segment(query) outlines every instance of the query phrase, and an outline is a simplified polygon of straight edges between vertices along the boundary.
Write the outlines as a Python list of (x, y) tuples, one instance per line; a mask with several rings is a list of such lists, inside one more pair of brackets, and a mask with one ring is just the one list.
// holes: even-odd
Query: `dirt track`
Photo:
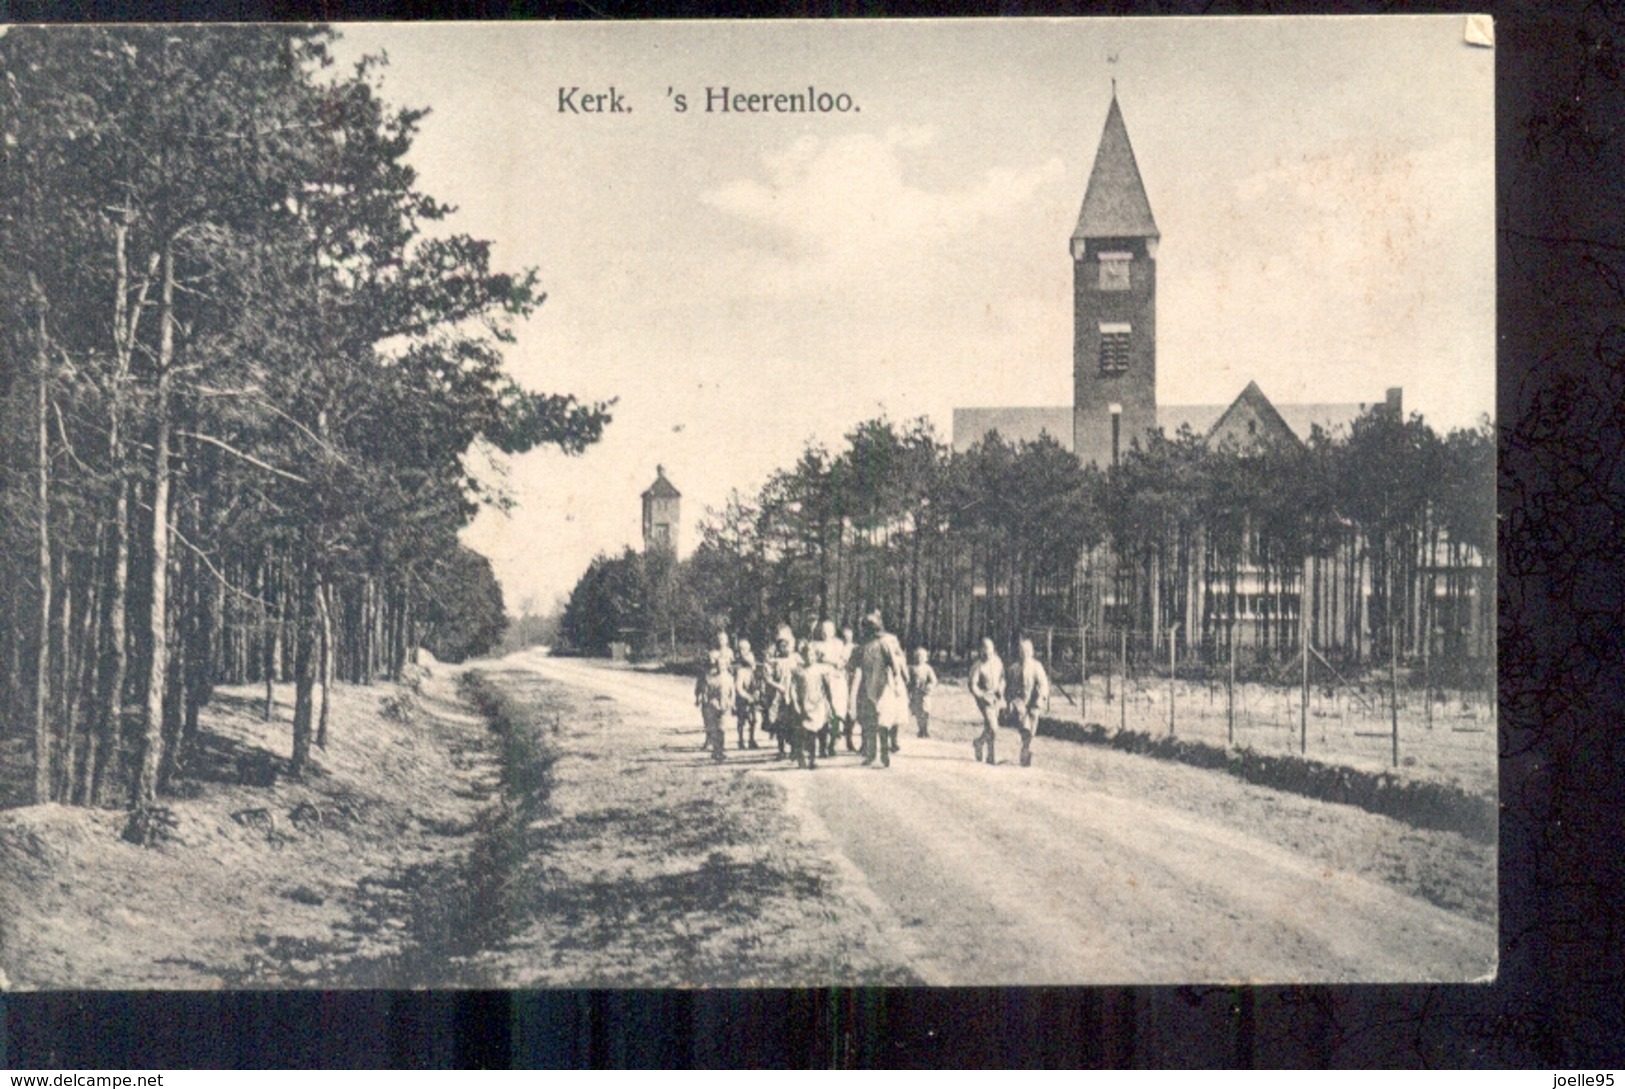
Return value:
[[(1446, 834), (1424, 834), (1383, 818), (1240, 784), (1213, 773), (1148, 767), (1144, 759), (1039, 740), (1036, 767), (975, 765), (970, 759), (971, 726), (950, 695), (929, 740), (906, 737), (891, 770), (863, 768), (845, 753), (812, 772), (794, 770), (767, 751), (736, 753), (721, 770), (706, 766), (688, 681), (587, 662), (528, 655), (504, 662), (509, 682), (525, 669), (607, 704), (602, 747), (642, 746), (648, 774), (684, 781), (765, 780), (799, 826), (799, 838), (839, 876), (821, 897), (840, 900), (848, 932), (910, 975), (936, 985), (1253, 981), (1461, 981), (1493, 975), (1496, 941), (1482, 889), (1433, 890), (1430, 903), (1409, 891), (1459, 881), (1485, 858), (1444, 865), (1469, 848)], [(585, 778), (574, 787), (582, 801), (599, 794)], [(1457, 911), (1437, 905), (1466, 900)]]
[(462, 700), (456, 681), (462, 667), (433, 666), (408, 721), (382, 713), (397, 686), (337, 689), (332, 742), (307, 780), (244, 786), (232, 772), (239, 756), (286, 752), (289, 690), (266, 722), (255, 691), (222, 691), (206, 713), (204, 737), (181, 794), (165, 799), (175, 826), (150, 848), (122, 841), (123, 813), (51, 805), (0, 810), (0, 988), (295, 987), (630, 987), (1480, 979), (1494, 972), (1495, 848), (1466, 838), (1245, 783), (1225, 774), (1039, 737), (1035, 768), (973, 764), (969, 697), (944, 690), (930, 741), (907, 737), (891, 770), (865, 769), (845, 752), (808, 773), (757, 749), (715, 766), (703, 753), (690, 681), (530, 653), (473, 667), (512, 702), (535, 744), (515, 750)]

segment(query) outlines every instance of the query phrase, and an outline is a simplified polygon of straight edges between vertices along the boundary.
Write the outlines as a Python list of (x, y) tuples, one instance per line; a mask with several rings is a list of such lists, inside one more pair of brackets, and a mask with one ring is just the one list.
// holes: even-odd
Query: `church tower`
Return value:
[(1126, 453), (1131, 441), (1155, 426), (1155, 256), (1159, 235), (1116, 97), (1115, 88), (1070, 247), (1074, 268), (1074, 451), (1082, 462), (1109, 468), (1116, 452)]
[(659, 550), (669, 551), (674, 557), (678, 550), (678, 532), (680, 524), (680, 493), (665, 476), (663, 466), (657, 466), (657, 478), (642, 494), (642, 522), (643, 546), (646, 554)]

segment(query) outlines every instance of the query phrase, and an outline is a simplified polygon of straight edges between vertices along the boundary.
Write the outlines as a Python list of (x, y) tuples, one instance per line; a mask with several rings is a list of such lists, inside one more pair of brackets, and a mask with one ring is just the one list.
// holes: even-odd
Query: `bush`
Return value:
[(380, 712), (386, 719), (405, 725), (410, 725), (414, 720), (417, 708), (417, 703), (413, 692), (409, 690), (402, 691), (384, 696), (380, 699)]

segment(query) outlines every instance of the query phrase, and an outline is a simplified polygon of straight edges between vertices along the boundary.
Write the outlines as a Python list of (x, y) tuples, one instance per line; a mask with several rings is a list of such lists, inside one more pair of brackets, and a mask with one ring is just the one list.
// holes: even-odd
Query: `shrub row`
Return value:
[(544, 812), (551, 786), (552, 770), (559, 753), (544, 740), (544, 728), (536, 709), (512, 698), (477, 671), (466, 671), (458, 677), (461, 693), (501, 739), (500, 758), (504, 795), (529, 818)]
[(1044, 717), (1039, 728), (1044, 735), (1077, 743), (1099, 745), (1117, 750), (1230, 773), (1247, 782), (1325, 801), (1351, 805), (1417, 826), (1458, 832), (1481, 843), (1495, 842), (1498, 814), (1493, 802), (1448, 784), (1400, 778), (1391, 772), (1370, 772), (1286, 754), (1265, 754), (1249, 748), (1234, 749), (1197, 741), (1124, 730), (1110, 730), (1098, 723), (1082, 724)]

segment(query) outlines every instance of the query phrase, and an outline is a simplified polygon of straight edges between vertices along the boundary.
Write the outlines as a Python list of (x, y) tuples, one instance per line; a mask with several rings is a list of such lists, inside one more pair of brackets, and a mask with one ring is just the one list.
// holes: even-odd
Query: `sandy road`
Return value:
[[(1493, 974), (1496, 949), (1494, 928), (1181, 808), (1179, 799), (1102, 789), (1090, 771), (1094, 759), (1139, 760), (1041, 741), (1036, 767), (978, 765), (969, 758), (969, 727), (944, 718), (931, 739), (905, 738), (891, 769), (864, 768), (844, 753), (813, 772), (795, 770), (767, 752), (734, 753), (730, 767), (772, 780), (807, 837), (843, 876), (842, 894), (871, 917), (898, 960), (929, 983), (966, 985), (1260, 981), (1372, 982), (1473, 980)], [(509, 659), (553, 680), (615, 701), (622, 712), (649, 724), (651, 738), (679, 726), (693, 729), (694, 750), (670, 755), (671, 771), (700, 761), (698, 724), (689, 682), (590, 662), (537, 656)], [(1002, 751), (1013, 756), (1013, 734)]]

